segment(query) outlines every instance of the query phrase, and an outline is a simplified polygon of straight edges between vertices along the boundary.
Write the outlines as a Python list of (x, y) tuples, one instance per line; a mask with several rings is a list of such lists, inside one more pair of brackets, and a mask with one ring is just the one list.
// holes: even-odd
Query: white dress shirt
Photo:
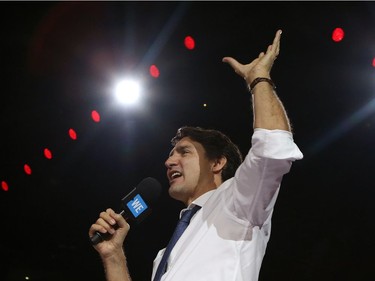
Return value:
[[(271, 225), (271, 217), (283, 175), (289, 172), (291, 165), (294, 160), (302, 159), (303, 155), (294, 142), (291, 132), (280, 130), (255, 129), (252, 138), (252, 146), (244, 161), (237, 170), (234, 177), (226, 181), (215, 190), (206, 193), (195, 200), (191, 205), (198, 205), (202, 207), (191, 220), (190, 224), (178, 241), (171, 253), (168, 263), (168, 268), (161, 280), (166, 281), (243, 281), (257, 281), (262, 261), (270, 235)], [(165, 249), (160, 250), (154, 261), (152, 280), (163, 254)]]

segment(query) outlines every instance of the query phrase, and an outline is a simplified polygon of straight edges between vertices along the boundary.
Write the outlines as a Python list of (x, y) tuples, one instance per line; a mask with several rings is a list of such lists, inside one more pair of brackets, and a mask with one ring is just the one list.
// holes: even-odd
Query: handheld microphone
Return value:
[[(144, 179), (129, 193), (121, 200), (121, 210), (120, 214), (129, 222), (133, 221), (134, 222), (139, 223), (151, 214), (153, 205), (157, 200), (161, 193), (161, 184), (154, 178), (149, 177)], [(110, 237), (110, 233), (101, 233), (96, 231), (94, 235), (90, 238), (92, 245), (96, 245), (106, 239)]]

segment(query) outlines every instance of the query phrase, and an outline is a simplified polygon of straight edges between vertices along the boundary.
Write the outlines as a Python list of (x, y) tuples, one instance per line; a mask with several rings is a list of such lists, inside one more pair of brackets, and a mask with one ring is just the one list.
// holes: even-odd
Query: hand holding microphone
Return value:
[[(117, 251), (122, 250), (122, 246), (130, 228), (130, 226), (122, 215), (117, 213), (112, 209), (108, 208), (105, 212), (101, 212), (99, 217), (95, 223), (90, 227), (89, 234), (90, 239), (92, 244), (100, 254), (104, 258), (112, 255)], [(105, 243), (100, 243), (104, 241), (105, 239)]]
[[(139, 185), (135, 188), (121, 200), (121, 210), (120, 214), (115, 213), (112, 209), (108, 209), (104, 212), (100, 213), (100, 217), (98, 219), (90, 228), (89, 235), (91, 242), (94, 246), (103, 241), (103, 240), (108, 240), (112, 243), (107, 243), (109, 249), (99, 249), (102, 255), (105, 255), (107, 251), (109, 252), (115, 248), (121, 248), (124, 240), (130, 228), (128, 222), (134, 222), (139, 223), (142, 221), (151, 213), (153, 205), (160, 195), (161, 191), (161, 184), (156, 180), (149, 177), (141, 181)], [(98, 245), (98, 248), (104, 248), (104, 246)]]

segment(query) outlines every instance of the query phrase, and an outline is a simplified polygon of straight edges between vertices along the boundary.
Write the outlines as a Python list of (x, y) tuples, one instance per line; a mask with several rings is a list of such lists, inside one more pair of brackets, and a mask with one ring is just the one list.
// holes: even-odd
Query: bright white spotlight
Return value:
[(139, 83), (133, 80), (123, 80), (119, 82), (118, 83), (115, 88), (115, 95), (119, 102), (123, 103), (124, 104), (134, 104), (139, 100), (140, 96), (140, 87)]

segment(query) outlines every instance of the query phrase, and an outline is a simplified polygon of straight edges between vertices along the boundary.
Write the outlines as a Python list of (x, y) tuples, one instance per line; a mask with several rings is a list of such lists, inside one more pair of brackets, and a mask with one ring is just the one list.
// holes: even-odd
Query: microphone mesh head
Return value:
[(161, 184), (155, 179), (151, 177), (147, 177), (140, 182), (136, 188), (138, 192), (145, 201), (151, 206), (153, 206), (153, 205), (159, 197), (161, 193), (162, 189)]

